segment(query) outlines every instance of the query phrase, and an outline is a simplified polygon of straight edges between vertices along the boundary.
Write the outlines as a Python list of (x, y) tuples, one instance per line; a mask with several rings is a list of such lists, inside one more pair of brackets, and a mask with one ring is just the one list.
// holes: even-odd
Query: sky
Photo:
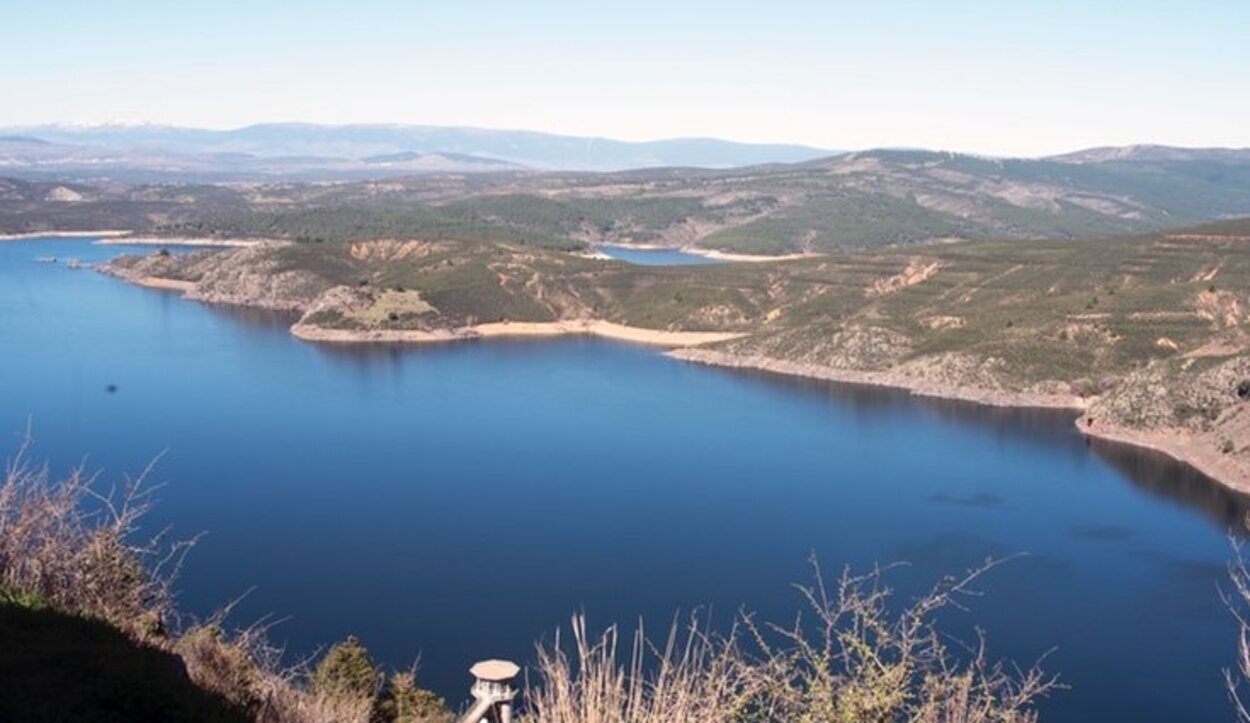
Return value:
[(717, 137), (743, 141), (800, 143), (838, 150), (891, 146), (935, 148), (998, 155), (1040, 155), (1099, 145), (1153, 144), (1250, 147), (1250, 0), (1109, 0), (858, 2), (633, 0), (629, 2), (375, 0), (278, 2), (254, 1), (0, 0), (0, 126), (46, 123), (148, 122), (224, 129), (260, 122), (399, 123), (510, 128), (636, 140), (676, 137)]

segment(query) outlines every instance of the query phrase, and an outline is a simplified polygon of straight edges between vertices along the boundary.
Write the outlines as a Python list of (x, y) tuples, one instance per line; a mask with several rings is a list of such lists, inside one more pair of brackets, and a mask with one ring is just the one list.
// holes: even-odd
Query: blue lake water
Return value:
[(649, 349), (590, 340), (470, 343), (421, 348), (329, 348), (295, 341), (282, 317), (213, 308), (81, 270), (33, 262), (37, 255), (102, 259), (118, 251), (76, 240), (0, 242), (0, 449), (11, 452), (31, 422), (40, 455), (61, 472), (82, 461), (108, 481), (139, 471), (158, 454), (159, 504), (151, 523), (188, 535), (207, 530), (181, 582), (183, 607), (202, 614), (255, 586), (237, 612), (241, 624), (268, 614), (289, 618), (272, 633), (298, 655), (354, 632), (380, 660), (401, 668), (421, 653), (423, 681), (456, 701), (466, 698), (468, 664), (485, 657), (529, 658), (533, 642), (585, 609), (594, 625), (645, 618), (663, 629), (676, 611), (710, 605), (713, 619), (726, 625), (740, 605), (784, 621), (800, 604), (789, 583), (807, 581), (806, 558), (814, 551), (832, 574), (846, 564), (906, 561), (890, 578), (904, 597), (988, 558), (1028, 553), (990, 573), (968, 612), (948, 615), (949, 630), (970, 640), (973, 624), (986, 628), (992, 654), (1028, 664), (1055, 648), (1045, 663), (1072, 687), (1046, 701), (1044, 720), (1229, 721), (1220, 673), (1235, 659), (1234, 627), (1217, 594), (1229, 555), (1227, 534), (1248, 508), (1245, 500), (1168, 461), (1109, 445), (1087, 446), (1064, 414), (920, 401), (895, 393), (697, 367), (673, 361)]
[(639, 265), (657, 265), (662, 266), (715, 264), (724, 262), (720, 260), (696, 254), (689, 253), (674, 249), (654, 249), (612, 245), (598, 245), (595, 249), (615, 259)]

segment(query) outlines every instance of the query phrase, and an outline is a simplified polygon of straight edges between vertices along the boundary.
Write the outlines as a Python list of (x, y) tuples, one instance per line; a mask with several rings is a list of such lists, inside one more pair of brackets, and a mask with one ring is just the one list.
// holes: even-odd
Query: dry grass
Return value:
[(567, 652), (558, 638), (552, 646), (540, 646), (536, 682), (527, 693), (528, 723), (689, 723), (708, 721), (778, 723), (851, 723), (908, 721), (916, 723), (1028, 723), (1038, 719), (1032, 704), (1056, 688), (1057, 680), (1035, 667), (1024, 671), (989, 661), (983, 641), (954, 656), (932, 621), (938, 610), (958, 605), (976, 580), (995, 565), (991, 562), (961, 578), (950, 578), (900, 613), (890, 613), (891, 592), (883, 583), (881, 569), (859, 577), (845, 571), (831, 590), (814, 561), (814, 585), (798, 587), (805, 607), (791, 625), (760, 624), (747, 614), (727, 638), (714, 637), (693, 621), (683, 632), (674, 625), (663, 647), (650, 644), (640, 630), (635, 634), (627, 662), (620, 659), (616, 627), (592, 640), (582, 617), (572, 619), (572, 652)]
[(6, 466), (0, 490), (0, 585), (7, 593), (78, 615), (101, 619), (140, 637), (160, 636), (172, 611), (171, 584), (185, 555), (195, 540), (167, 542), (163, 533), (141, 543), (132, 542), (138, 521), (151, 507), (146, 473), (106, 492), (98, 491), (94, 480), (79, 468), (60, 481), (51, 479), (47, 467), (34, 467), (26, 458), (27, 442)]
[[(1250, 709), (1245, 698), (1244, 689), (1250, 682), (1250, 619), (1247, 615), (1247, 608), (1250, 608), (1250, 565), (1247, 561), (1242, 543), (1234, 538), (1232, 542), (1234, 553), (1233, 561), (1229, 565), (1229, 575), (1233, 588), (1232, 594), (1225, 594), (1225, 603), (1236, 618), (1238, 625), (1237, 649), (1238, 653), (1236, 670), (1225, 670), (1226, 687), (1240, 723), (1250, 723)], [(1245, 523), (1250, 527), (1250, 518)]]
[(845, 570), (831, 590), (813, 559), (813, 585), (797, 587), (806, 605), (790, 626), (747, 624), (763, 653), (771, 720), (810, 723), (830, 721), (911, 721), (917, 723), (1024, 723), (1038, 719), (1032, 704), (1056, 688), (1058, 681), (1035, 666), (1025, 671), (989, 661), (983, 637), (954, 655), (933, 619), (941, 609), (962, 607), (962, 599), (977, 594), (972, 585), (999, 562), (989, 562), (961, 577), (944, 578), (933, 590), (896, 614), (888, 606), (893, 592), (884, 584), (882, 569), (860, 576)]
[(283, 665), (283, 651), (267, 642), (265, 625), (259, 624), (226, 634), (222, 627), (231, 609), (229, 605), (207, 622), (178, 631), (171, 586), (194, 540), (170, 541), (164, 531), (139, 542), (140, 521), (152, 502), (146, 473), (104, 492), (94, 478), (77, 469), (62, 479), (53, 479), (47, 467), (28, 463), (29, 441), (6, 466), (0, 488), (0, 604), (14, 604), (101, 620), (126, 633), (138, 645), (179, 655), (192, 682), (248, 712), (258, 723), (371, 723), (376, 699), (354, 695), (333, 695), (308, 688), (308, 664)]
[(231, 636), (224, 635), (216, 622), (193, 628), (178, 638), (172, 647), (184, 660), (191, 679), (201, 686), (248, 710), (258, 723), (371, 723), (374, 704), (373, 698), (348, 695), (331, 695), (311, 690), (306, 684), (308, 670), (306, 664), (285, 665), (283, 651), (268, 642), (264, 626), (258, 625), (237, 631)]
[(597, 639), (589, 636), (584, 616), (575, 616), (571, 622), (573, 652), (566, 651), (558, 632), (553, 646), (539, 646), (537, 668), (540, 684), (526, 692), (530, 714), (523, 719), (529, 723), (694, 723), (739, 720), (756, 698), (760, 681), (754, 668), (734, 646), (733, 637), (718, 640), (700, 628), (696, 619), (683, 631), (674, 623), (662, 648), (653, 646), (646, 638), (641, 625), (634, 635), (627, 665), (619, 660), (619, 628), (611, 627)]

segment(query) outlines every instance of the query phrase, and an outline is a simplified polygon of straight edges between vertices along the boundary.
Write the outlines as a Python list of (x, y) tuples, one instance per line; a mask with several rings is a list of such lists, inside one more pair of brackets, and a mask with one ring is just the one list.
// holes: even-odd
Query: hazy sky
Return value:
[(1042, 154), (1093, 145), (1147, 142), (1186, 145), (1250, 146), (1250, 0), (1190, 0), (1186, 2), (1090, 0), (919, 2), (802, 2), (795, 0), (693, 2), (640, 0), (618, 3), (537, 0), (509, 2), (362, 0), (331, 2), (57, 0), (0, 0), (0, 125), (58, 122), (146, 121), (220, 128), (270, 121), (422, 123), (528, 129), (639, 140), (675, 136), (712, 136), (751, 141), (797, 142), (842, 150), (879, 146), (918, 146), (1012, 155)]

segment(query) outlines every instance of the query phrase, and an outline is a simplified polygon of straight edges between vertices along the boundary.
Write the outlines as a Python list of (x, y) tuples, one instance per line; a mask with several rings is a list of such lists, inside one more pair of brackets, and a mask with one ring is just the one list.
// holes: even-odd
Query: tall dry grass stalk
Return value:
[[(1229, 563), (1228, 572), (1233, 588), (1232, 594), (1224, 593), (1224, 602), (1236, 619), (1238, 627), (1236, 670), (1225, 670), (1226, 687), (1238, 720), (1242, 723), (1250, 723), (1250, 710), (1243, 689), (1250, 685), (1250, 618), (1247, 611), (1250, 610), (1250, 564), (1247, 560), (1242, 542), (1233, 537), (1231, 542), (1234, 554), (1233, 560)], [(1250, 528), (1250, 518), (1245, 522)]]
[(674, 625), (664, 645), (657, 648), (636, 632), (627, 661), (621, 658), (616, 627), (593, 639), (582, 616), (573, 618), (571, 653), (557, 636), (553, 645), (539, 647), (536, 680), (527, 692), (528, 723), (890, 723), (1030, 723), (1038, 718), (1032, 704), (1058, 686), (1056, 680), (1036, 667), (1025, 670), (989, 662), (983, 641), (954, 656), (932, 620), (937, 611), (960, 604), (960, 597), (974, 593), (970, 587), (993, 563), (942, 583), (900, 613), (890, 613), (891, 591), (883, 583), (881, 569), (859, 577), (845, 571), (831, 590), (813, 560), (814, 584), (798, 587), (805, 607), (791, 625), (761, 624), (746, 613), (727, 637), (714, 637), (694, 622), (682, 632)]
[(675, 622), (661, 648), (646, 639), (641, 624), (633, 636), (627, 661), (620, 660), (620, 633), (615, 625), (595, 639), (588, 633), (585, 616), (577, 615), (571, 621), (572, 652), (565, 650), (559, 631), (552, 646), (539, 646), (537, 665), (540, 684), (527, 692), (528, 715), (523, 720), (538, 723), (697, 723), (738, 720), (752, 704), (759, 682), (756, 672), (734, 645), (734, 636), (716, 639), (692, 619), (683, 631)]

